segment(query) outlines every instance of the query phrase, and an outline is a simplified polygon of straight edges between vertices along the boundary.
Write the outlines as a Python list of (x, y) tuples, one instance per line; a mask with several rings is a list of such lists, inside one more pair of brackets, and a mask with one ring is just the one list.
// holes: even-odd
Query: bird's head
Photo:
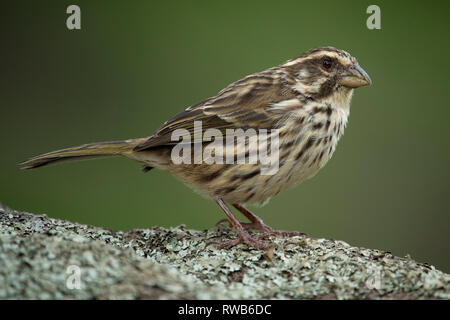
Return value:
[(294, 90), (305, 96), (315, 99), (322, 99), (337, 94), (349, 95), (351, 98), (352, 89), (371, 84), (372, 82), (369, 76), (359, 65), (356, 59), (347, 52), (331, 47), (323, 47), (310, 50), (282, 65), (286, 70), (295, 80)]

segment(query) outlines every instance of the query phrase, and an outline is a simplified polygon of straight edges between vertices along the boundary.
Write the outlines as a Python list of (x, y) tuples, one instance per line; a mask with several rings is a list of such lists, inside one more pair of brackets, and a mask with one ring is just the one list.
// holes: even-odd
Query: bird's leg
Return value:
[(227, 219), (231, 226), (237, 233), (238, 237), (234, 239), (222, 242), (216, 241), (207, 243), (207, 246), (211, 244), (215, 244), (220, 249), (230, 246), (234, 246), (242, 242), (252, 247), (259, 249), (266, 249), (274, 246), (273, 244), (259, 240), (259, 239), (250, 235), (236, 218), (228, 207), (221, 198), (214, 198), (214, 199), (224, 212), (227, 217)]
[[(251, 223), (241, 222), (239, 223), (246, 229), (254, 229), (264, 231), (262, 226), (266, 226), (267, 228), (271, 228), (269, 227), (263, 223), (262, 219), (252, 213), (245, 208), (243, 207), (238, 208), (239, 204), (234, 204), (232, 205), (236, 208), (242, 213), (251, 221), (253, 221)], [(217, 226), (224, 223), (229, 223), (229, 219), (225, 218), (220, 220), (216, 223), (216, 227)], [(244, 208), (242, 209), (247, 211), (244, 213), (240, 208)]]
[(254, 214), (243, 206), (239, 204), (232, 204), (237, 209), (251, 221), (251, 223), (241, 223), (242, 226), (247, 229), (258, 229), (262, 231), (264, 236), (276, 235), (291, 236), (300, 236), (305, 235), (305, 233), (293, 231), (278, 230), (274, 230), (263, 222), (263, 220)]

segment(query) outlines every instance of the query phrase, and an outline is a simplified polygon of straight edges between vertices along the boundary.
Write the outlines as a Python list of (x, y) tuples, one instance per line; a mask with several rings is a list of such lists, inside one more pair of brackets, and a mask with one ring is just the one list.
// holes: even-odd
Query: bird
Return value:
[[(262, 205), (279, 193), (313, 177), (331, 158), (348, 122), (351, 101), (354, 89), (372, 84), (372, 80), (355, 58), (346, 51), (329, 46), (311, 49), (277, 66), (247, 76), (227, 86), (216, 95), (191, 106), (172, 117), (150, 136), (128, 140), (91, 143), (42, 154), (21, 163), (22, 169), (33, 169), (61, 161), (106, 156), (122, 156), (142, 163), (145, 171), (156, 169), (167, 171), (202, 194), (213, 199), (227, 216), (218, 223), (228, 222), (237, 234), (235, 238), (222, 241), (209, 242), (221, 249), (242, 243), (251, 248), (262, 249), (273, 248), (274, 244), (266, 239), (271, 236), (297, 236), (305, 233), (294, 231), (276, 230), (265, 224), (262, 219), (246, 208), (248, 204)], [(237, 157), (261, 154), (260, 146), (271, 147), (275, 145), (276, 169), (264, 174), (268, 162), (263, 163), (263, 157), (254, 161), (236, 162)], [(217, 135), (240, 129), (245, 132), (253, 130), (251, 134), (221, 153), (215, 147), (211, 153), (211, 145), (217, 141), (216, 147), (224, 144)], [(175, 148), (180, 151), (180, 145), (186, 148), (177, 154), (187, 159), (195, 157), (195, 150), (200, 150), (200, 156), (209, 150), (205, 158), (198, 161), (180, 161), (174, 157)], [(245, 223), (238, 220), (230, 208), (230, 204), (244, 215), (250, 222)], [(183, 143), (173, 137), (177, 132), (193, 140)], [(255, 145), (250, 138), (264, 132), (269, 133)], [(214, 141), (201, 136), (212, 130), (216, 135)], [(228, 156), (234, 161), (206, 161)], [(260, 231), (260, 235), (252, 234), (251, 229)]]

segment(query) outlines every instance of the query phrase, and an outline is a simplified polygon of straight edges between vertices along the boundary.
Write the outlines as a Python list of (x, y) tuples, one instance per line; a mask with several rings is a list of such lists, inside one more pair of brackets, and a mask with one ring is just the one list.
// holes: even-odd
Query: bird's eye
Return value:
[(323, 59), (323, 60), (322, 64), (325, 69), (329, 69), (331, 68), (333, 63), (331, 59), (327, 58)]

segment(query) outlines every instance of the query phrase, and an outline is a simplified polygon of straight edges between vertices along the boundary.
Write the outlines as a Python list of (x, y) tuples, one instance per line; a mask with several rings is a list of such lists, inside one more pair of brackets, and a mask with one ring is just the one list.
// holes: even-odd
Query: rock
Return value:
[(408, 256), (401, 258), (384, 251), (354, 247), (344, 242), (304, 237), (272, 238), (277, 247), (271, 252), (250, 249), (243, 244), (229, 249), (218, 250), (213, 246), (206, 246), (209, 241), (234, 237), (233, 232), (224, 226), (202, 231), (190, 230), (182, 226), (167, 229), (159, 227), (133, 230), (129, 232), (115, 231), (50, 218), (46, 216), (16, 211), (0, 205), (0, 299), (7, 299), (450, 299), (450, 276), (427, 264), (416, 262)]

